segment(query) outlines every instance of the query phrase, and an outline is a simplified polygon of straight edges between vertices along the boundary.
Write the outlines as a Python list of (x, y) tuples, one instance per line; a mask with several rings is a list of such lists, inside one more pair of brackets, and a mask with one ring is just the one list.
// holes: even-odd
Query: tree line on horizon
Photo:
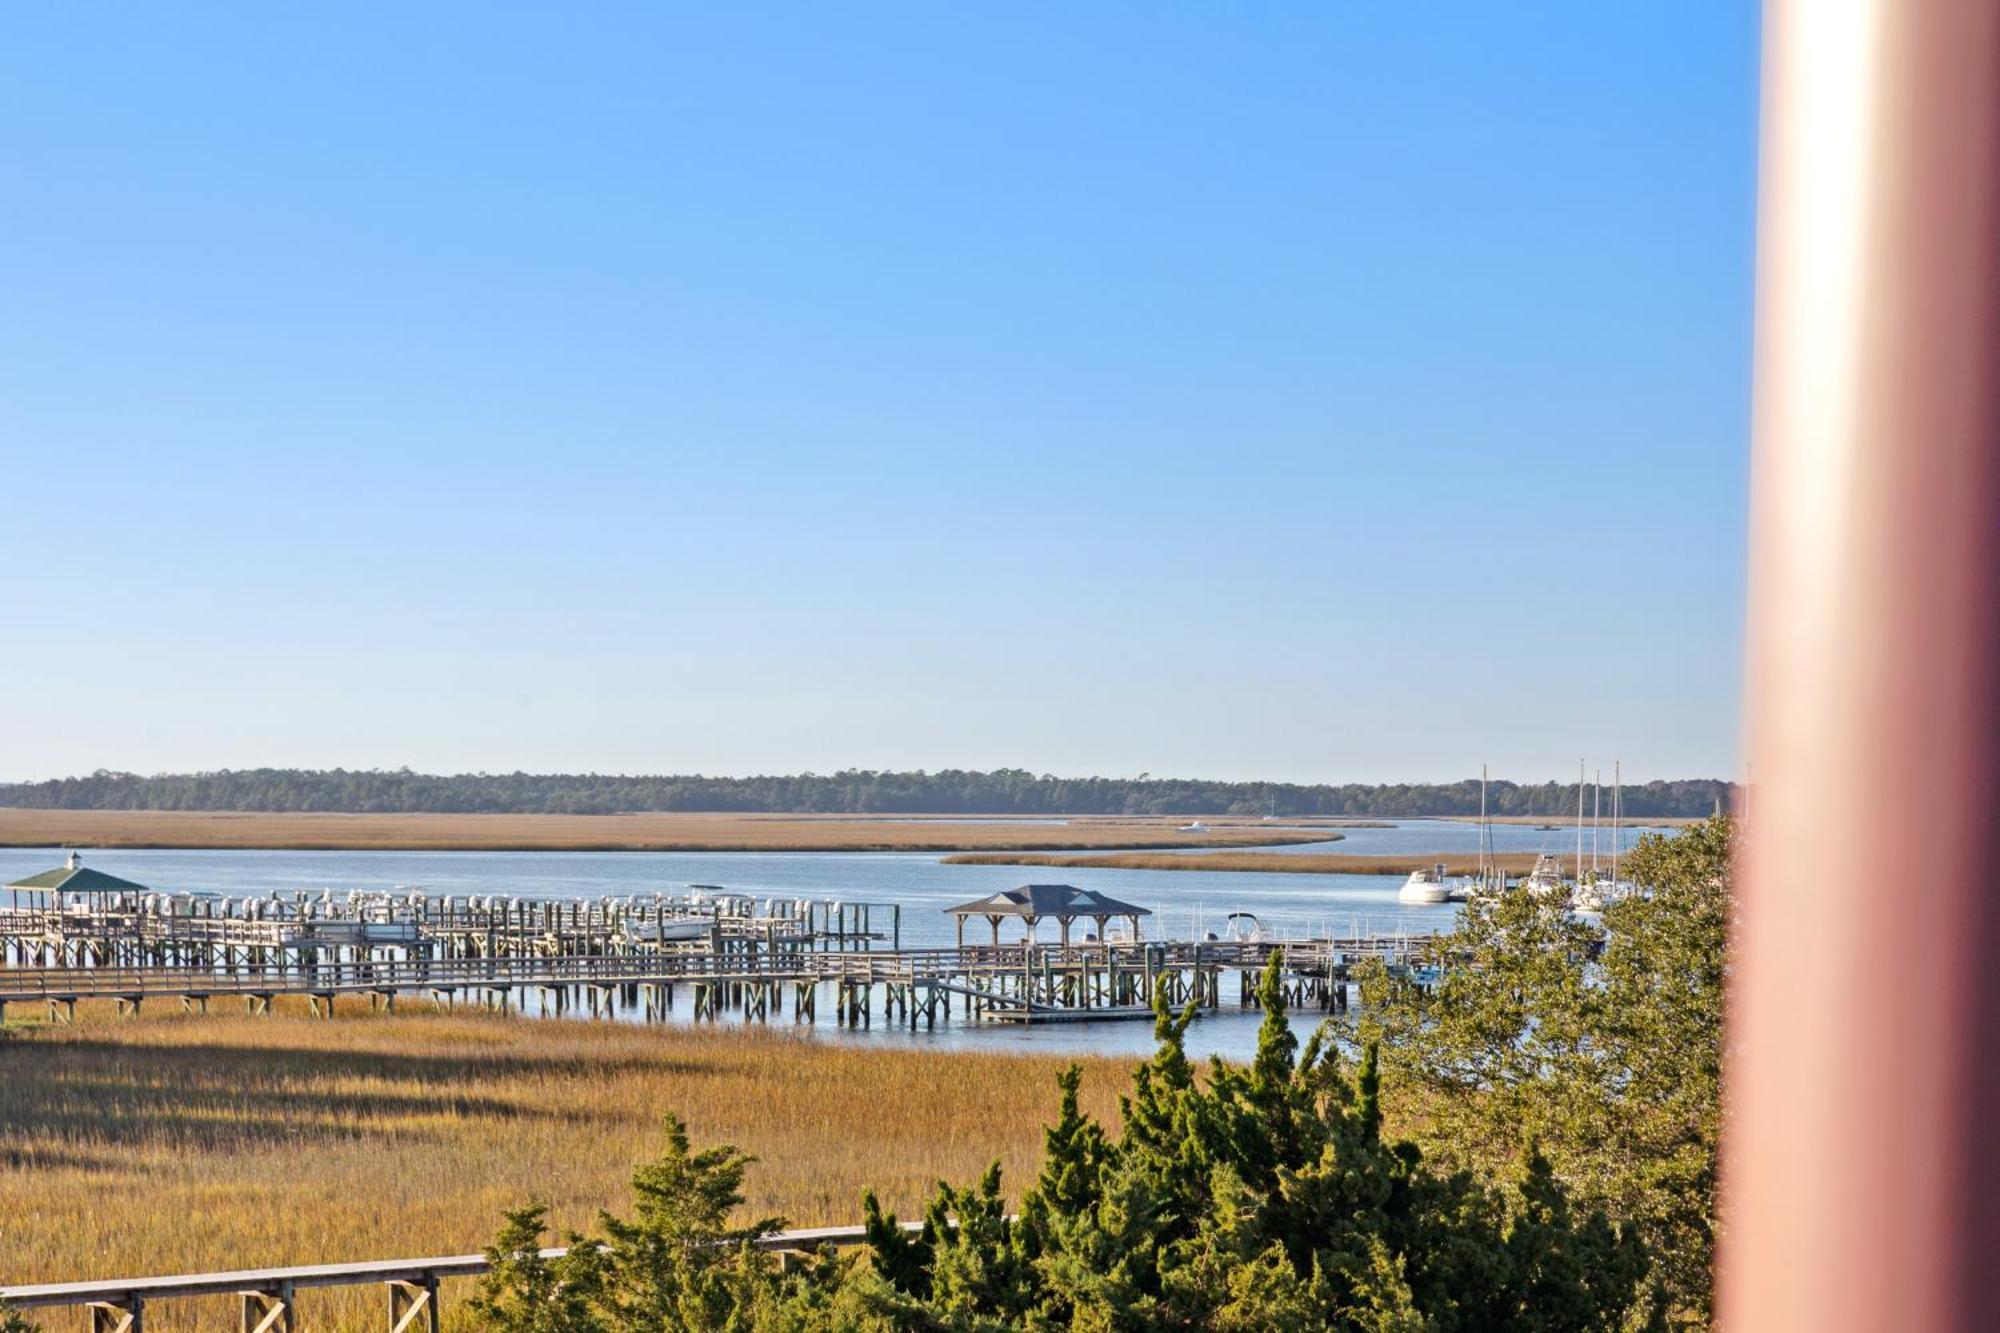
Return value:
[[(261, 769), (142, 775), (101, 769), (87, 776), (0, 785), (0, 806), (37, 809), (367, 813), (608, 814), (662, 812), (862, 814), (953, 814), (1346, 817), (1469, 816), (1480, 810), (1479, 779), (1437, 784), (1308, 784), (1212, 781), (1168, 778), (1061, 777), (1019, 769), (914, 771), (844, 770), (835, 773), (749, 776), (488, 773), (426, 774), (409, 770)], [(1714, 778), (1627, 784), (1622, 805), (1627, 819), (1707, 816), (1732, 799), (1732, 785)], [(1486, 808), (1496, 816), (1575, 817), (1578, 784), (1489, 781)], [(1607, 818), (1611, 795), (1608, 786), (1602, 795)]]

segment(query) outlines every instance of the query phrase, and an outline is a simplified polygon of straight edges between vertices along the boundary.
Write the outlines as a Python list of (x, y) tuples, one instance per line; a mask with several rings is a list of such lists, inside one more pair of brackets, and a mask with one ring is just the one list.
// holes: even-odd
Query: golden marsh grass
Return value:
[[(762, 1159), (748, 1181), (746, 1215), (780, 1214), (799, 1226), (856, 1222), (864, 1185), (908, 1217), (940, 1177), (967, 1181), (997, 1156), (1017, 1190), (1040, 1157), (1042, 1127), (1056, 1106), (1055, 1074), (1068, 1059), (830, 1043), (779, 1028), (644, 1026), (477, 1014), (355, 1014), (323, 1022), (283, 1003), (271, 1018), (229, 1015), (123, 1018), (86, 1004), (75, 1027), (12, 1027), (0, 1043), (0, 1284), (69, 1280), (478, 1251), (493, 1234), (502, 1208), (532, 1196), (548, 1200), (559, 1225), (585, 1227), (600, 1207), (624, 1208), (630, 1168), (656, 1151), (661, 1114), (682, 1114), (699, 1143), (732, 1142)], [(308, 1329), (379, 1328), (383, 1293), (362, 1287), (302, 1297)], [(1088, 1108), (1115, 1122), (1117, 1094), (1127, 1087), (1132, 1060), (1084, 1059)], [(214, 1302), (149, 1307), (149, 1329), (234, 1327), (235, 1310)], [(77, 1314), (51, 1311), (46, 1327), (68, 1327)]]
[[(1167, 871), (1180, 871), (1406, 875), (1414, 870), (1444, 863), (1448, 875), (1469, 875), (1478, 871), (1477, 855), (1456, 853), (1381, 854), (1222, 852), (1197, 854), (1165, 853), (1124, 853), (1061, 855), (997, 852), (970, 852), (943, 857), (945, 864), (1016, 865), (1068, 868), (1112, 868)], [(1488, 861), (1506, 874), (1523, 874), (1534, 868), (1536, 853), (1511, 852), (1494, 854)]]
[(1277, 832), (1251, 821), (1218, 821), (1207, 834), (1182, 833), (1183, 818), (1078, 817), (1063, 825), (1024, 817), (1018, 822), (956, 822), (946, 817), (656, 813), (604, 815), (360, 814), (59, 810), (0, 808), (0, 846), (336, 850), (878, 851), (1035, 850), (1132, 847), (1287, 844), (1327, 840), (1331, 825)]

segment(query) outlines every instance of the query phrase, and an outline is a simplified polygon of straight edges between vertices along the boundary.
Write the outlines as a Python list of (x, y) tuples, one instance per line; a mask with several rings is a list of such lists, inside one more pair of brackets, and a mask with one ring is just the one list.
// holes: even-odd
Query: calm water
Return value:
[[(86, 864), (157, 889), (259, 896), (275, 890), (370, 889), (420, 885), (431, 892), (577, 896), (678, 890), (697, 882), (762, 896), (835, 898), (901, 905), (904, 946), (949, 945), (956, 936), (944, 908), (1023, 883), (1057, 881), (1098, 890), (1154, 911), (1143, 927), (1147, 936), (1223, 933), (1227, 913), (1251, 911), (1271, 934), (1424, 933), (1450, 928), (1455, 906), (1408, 907), (1397, 903), (1398, 876), (1183, 872), (941, 865), (937, 853), (760, 853), (103, 850), (86, 854)], [(817, 1031), (830, 1039), (898, 1042), (933, 1046), (1142, 1053), (1152, 1046), (1147, 1024), (1126, 1022), (1035, 1027), (975, 1027), (955, 1020), (933, 1033), (900, 1031), (879, 1021), (874, 1028), (850, 1035), (822, 1022)], [(1390, 828), (1349, 828), (1343, 841), (1286, 848), (1294, 852), (1389, 853), (1475, 851), (1478, 831), (1472, 823), (1413, 821)], [(1259, 1020), (1255, 1013), (1233, 1010), (1234, 982), (1225, 981), (1223, 1010), (1192, 1028), (1189, 1043), (1196, 1052), (1247, 1055)], [(1500, 851), (1574, 852), (1575, 831), (1495, 825), (1493, 842)], [(49, 868), (61, 860), (56, 849), (0, 849), (0, 884)], [(1609, 854), (1609, 830), (1603, 831), (1599, 850)], [(1317, 1017), (1297, 1021), (1303, 1032)]]

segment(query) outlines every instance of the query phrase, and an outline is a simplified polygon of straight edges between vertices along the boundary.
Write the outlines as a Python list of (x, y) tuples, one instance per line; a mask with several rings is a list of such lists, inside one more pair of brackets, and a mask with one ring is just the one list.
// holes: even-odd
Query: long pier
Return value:
[(1226, 973), (1238, 973), (1237, 1000), (1251, 1002), (1254, 978), (1274, 951), (1282, 952), (1288, 1003), (1330, 1011), (1346, 1009), (1353, 964), (1372, 957), (1413, 972), (1436, 961), (1430, 937), (1148, 941), (1095, 936), (1045, 945), (1030, 936), (1015, 944), (994, 944), (904, 949), (900, 904), (757, 896), (701, 884), (687, 890), (584, 898), (430, 893), (424, 890), (274, 893), (264, 897), (161, 893), (109, 879), (111, 886), (79, 895), (38, 888), (0, 908), (0, 1018), (10, 1004), (43, 1007), (52, 1022), (72, 1021), (79, 1001), (108, 999), (129, 1014), (161, 1001), (204, 1013), (214, 1000), (240, 1000), (252, 1013), (268, 1013), (277, 997), (303, 997), (312, 1013), (327, 1017), (344, 997), (387, 1010), (411, 995), (440, 1008), (466, 1005), (663, 1021), (683, 995), (698, 1021), (737, 1011), (750, 1020), (818, 1021), (825, 992), (835, 1021), (854, 1027), (882, 1019), (926, 1028), (952, 1016), (1015, 1023), (1146, 1018), (1159, 995), (1176, 1005), (1218, 1006)]
[(465, 1003), (510, 1010), (535, 999), (541, 1012), (664, 1019), (684, 991), (697, 1019), (715, 1019), (731, 1009), (762, 1022), (784, 1015), (788, 1003), (795, 1022), (817, 1020), (821, 988), (832, 987), (835, 1020), (852, 1025), (872, 1022), (878, 1007), (883, 1019), (930, 1027), (956, 1010), (964, 1017), (1024, 1022), (1147, 1016), (1157, 991), (1178, 1006), (1197, 998), (1208, 1008), (1220, 1004), (1223, 976), (1238, 973), (1238, 1000), (1245, 1003), (1273, 951), (1283, 955), (1288, 1002), (1328, 1010), (1345, 1008), (1353, 964), (1377, 957), (1396, 965), (1421, 965), (1433, 950), (1428, 938), (1366, 937), (1305, 940), (1032, 944), (901, 950), (846, 950), (673, 948), (620, 954), (512, 954), (442, 958), (384, 957), (276, 965), (65, 966), (0, 968), (0, 1017), (8, 1005), (43, 1005), (54, 1022), (73, 1020), (78, 1001), (107, 998), (132, 1014), (153, 1001), (204, 1011), (216, 999), (240, 999), (252, 1013), (267, 1013), (278, 996), (304, 997), (315, 1015), (330, 1016), (339, 998), (365, 998), (371, 1008), (394, 1009), (398, 997), (414, 995), (442, 1009)]

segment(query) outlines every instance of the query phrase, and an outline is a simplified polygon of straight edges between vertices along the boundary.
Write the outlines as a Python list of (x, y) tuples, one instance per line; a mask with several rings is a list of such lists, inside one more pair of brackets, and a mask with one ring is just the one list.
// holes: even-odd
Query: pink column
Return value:
[(1730, 1330), (1938, 1330), (2000, 1327), (2000, 692), (2000, 137), (2000, 5), (1990, 0), (1770, 0), (1766, 13), (1747, 733), (1750, 791), (1730, 1023), (1720, 1315)]

